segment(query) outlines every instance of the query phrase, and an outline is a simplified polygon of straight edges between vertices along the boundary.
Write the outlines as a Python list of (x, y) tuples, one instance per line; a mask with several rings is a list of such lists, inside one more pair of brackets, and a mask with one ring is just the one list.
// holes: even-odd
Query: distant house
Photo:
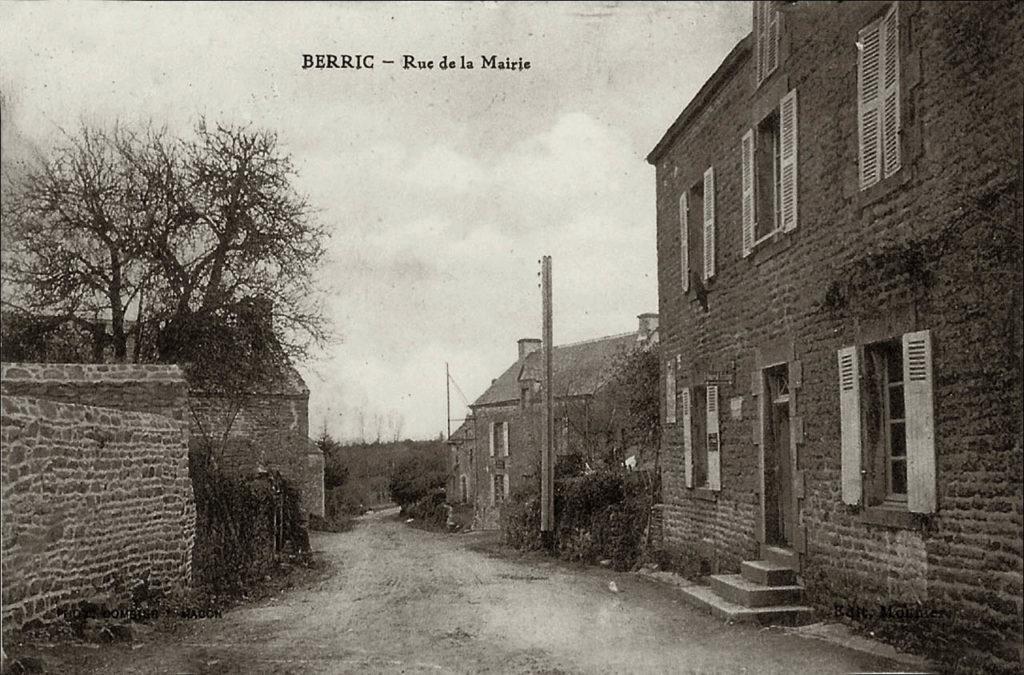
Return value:
[[(497, 528), (502, 503), (518, 489), (539, 486), (539, 468), (542, 437), (542, 378), (541, 340), (521, 338), (518, 342), (517, 358), (470, 407), (471, 415), (449, 438), (449, 474), (448, 499), (450, 503), (471, 503), (475, 511), (474, 524), (480, 528)], [(621, 359), (634, 349), (645, 349), (658, 342), (658, 315), (641, 314), (638, 331), (554, 347), (552, 355), (556, 461), (574, 454), (580, 462), (597, 463), (613, 456), (619, 463), (626, 459), (626, 448), (622, 446), (619, 411), (610, 410), (600, 395)]]

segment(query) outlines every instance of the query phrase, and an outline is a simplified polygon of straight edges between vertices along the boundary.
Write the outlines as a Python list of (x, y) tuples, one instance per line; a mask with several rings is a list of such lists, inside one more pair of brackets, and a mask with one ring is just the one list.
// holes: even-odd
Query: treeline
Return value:
[(353, 516), (365, 513), (368, 509), (393, 504), (408, 505), (430, 492), (444, 486), (447, 478), (446, 446), (443, 440), (407, 440), (387, 442), (357, 442), (341, 444), (326, 432), (322, 432), (316, 442), (325, 455), (325, 510), (328, 523), (339, 524)]

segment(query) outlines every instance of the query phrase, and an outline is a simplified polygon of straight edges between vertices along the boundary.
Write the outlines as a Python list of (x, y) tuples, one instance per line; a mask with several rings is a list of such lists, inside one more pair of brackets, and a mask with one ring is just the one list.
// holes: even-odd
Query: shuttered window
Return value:
[(894, 339), (868, 345), (861, 351), (856, 347), (843, 348), (837, 352), (840, 403), (842, 500), (851, 505), (885, 504), (904, 508), (915, 513), (931, 513), (937, 510), (934, 404), (931, 337), (929, 331), (918, 331)]
[(862, 190), (897, 172), (901, 165), (900, 138), (900, 58), (898, 8), (895, 2), (885, 16), (871, 23), (858, 33), (858, 89), (859, 179)]
[(684, 190), (680, 197), (679, 204), (680, 249), (680, 270), (681, 274), (682, 290), (684, 294), (689, 290), (689, 237), (688, 222), (689, 200), (688, 192)]
[(756, 81), (758, 86), (777, 69), (779, 58), (779, 13), (775, 2), (764, 0), (755, 0), (753, 4), (753, 31), (755, 38), (755, 65)]
[(489, 454), (492, 458), (495, 454), (495, 423), (490, 421), (489, 426), (488, 434), (489, 444)]
[(721, 490), (721, 473), (719, 415), (718, 385), (708, 385), (706, 389), (707, 400), (706, 407), (706, 419), (707, 481), (709, 489), (716, 491)]
[(747, 131), (741, 139), (742, 187), (742, 254), (745, 258), (760, 243), (779, 231), (790, 232), (798, 227), (798, 186), (799, 182), (798, 159), (798, 113), (797, 90), (790, 91), (780, 100), (779, 107), (770, 113), (753, 129)]
[(689, 387), (684, 387), (681, 392), (680, 401), (682, 409), (681, 413), (683, 429), (683, 452), (685, 485), (689, 488), (693, 487), (693, 476), (694, 472), (693, 453), (693, 444), (691, 418), (691, 391)]
[(706, 281), (715, 275), (715, 186), (714, 168), (710, 167), (704, 172), (703, 185), (703, 277)]
[(666, 424), (676, 424), (676, 381), (675, 364), (674, 360), (669, 360), (666, 365), (666, 380), (665, 384), (666, 400)]

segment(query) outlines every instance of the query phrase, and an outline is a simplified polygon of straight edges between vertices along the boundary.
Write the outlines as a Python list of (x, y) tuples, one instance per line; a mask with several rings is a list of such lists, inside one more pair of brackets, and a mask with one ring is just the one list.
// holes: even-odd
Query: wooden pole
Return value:
[(446, 381), (446, 410), (447, 432), (446, 440), (450, 440), (451, 433), (450, 398), (450, 383), (449, 366), (447, 362), (445, 363)]
[(552, 533), (554, 529), (554, 471), (553, 438), (554, 434), (553, 413), (552, 364), (552, 277), (551, 256), (544, 256), (542, 260), (542, 326), (543, 414), (541, 460), (541, 533)]

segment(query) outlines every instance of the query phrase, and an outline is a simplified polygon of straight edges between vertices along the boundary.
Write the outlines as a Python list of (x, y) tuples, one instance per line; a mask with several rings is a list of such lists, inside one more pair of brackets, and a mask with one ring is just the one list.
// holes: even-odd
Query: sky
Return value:
[[(326, 313), (339, 337), (300, 367), (310, 389), (311, 435), (324, 428), (342, 440), (397, 434), (413, 438), (435, 437), (446, 428), (445, 363), (452, 375), (452, 416), (457, 418), (516, 357), (516, 339), (540, 336), (539, 259), (552, 255), (555, 344), (633, 331), (640, 313), (657, 310), (654, 170), (643, 159), (736, 43), (750, 31), (751, 13), (748, 2), (610, 3), (33, 3), (0, 1), (0, 88), (11, 103), (5, 123), (19, 143), (45, 149), (60, 129), (89, 124), (156, 122), (184, 135), (198, 117), (273, 129), (298, 166), (297, 189), (309, 198), (330, 235), (326, 265), (316, 274), (326, 296)], [(302, 69), (303, 54), (373, 54), (374, 69)], [(530, 62), (527, 70), (483, 69), (483, 55)], [(458, 62), (463, 54), (476, 68), (439, 69), (442, 56)], [(431, 70), (401, 68), (404, 55), (436, 64)]]

